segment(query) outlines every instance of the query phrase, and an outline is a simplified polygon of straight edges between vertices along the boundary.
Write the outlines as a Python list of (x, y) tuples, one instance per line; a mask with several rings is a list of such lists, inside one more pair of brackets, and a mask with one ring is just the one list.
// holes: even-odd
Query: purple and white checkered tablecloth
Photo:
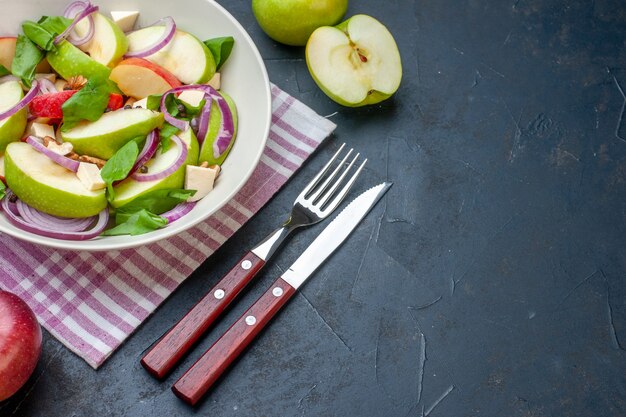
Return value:
[(0, 287), (18, 295), (28, 303), (44, 327), (67, 347), (95, 368), (99, 367), (150, 314), (203, 262), (269, 201), (325, 138), (330, 135), (336, 126), (275, 86), (272, 86), (273, 108), (272, 125), (266, 147), (256, 169), (247, 183), (232, 200), (210, 218), (191, 229), (171, 238), (139, 248), (101, 253), (59, 250), (28, 243), (5, 235), (0, 235)]

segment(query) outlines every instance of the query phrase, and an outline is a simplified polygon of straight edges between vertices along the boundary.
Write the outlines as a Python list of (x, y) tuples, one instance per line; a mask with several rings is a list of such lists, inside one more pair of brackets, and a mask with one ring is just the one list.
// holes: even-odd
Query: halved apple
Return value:
[[(78, 47), (81, 50), (88, 53), (92, 59), (106, 66), (112, 66), (121, 60), (128, 48), (128, 42), (125, 35), (119, 26), (103, 15), (99, 13), (93, 13), (94, 29), (94, 34), (90, 41)], [(83, 19), (76, 25), (75, 30), (76, 36), (81, 37), (85, 36), (88, 32), (90, 23), (87, 19)]]
[(93, 59), (88, 55), (66, 40), (60, 43), (55, 50), (48, 52), (46, 56), (50, 65), (63, 78), (67, 80), (74, 76), (81, 75), (88, 79), (95, 77), (105, 79), (109, 77), (111, 69)]
[[(214, 57), (205, 44), (194, 36), (181, 30), (177, 30), (171, 42), (158, 52), (145, 58), (150, 61), (161, 66), (170, 72), (184, 84), (200, 84), (208, 82), (214, 75), (216, 68)], [(131, 33), (127, 36), (129, 43), (129, 52), (137, 51), (145, 48), (155, 43), (161, 36), (165, 28), (161, 26), (151, 26)]]
[(151, 95), (160, 95), (171, 89), (182, 85), (180, 81), (171, 73), (158, 65), (144, 59), (136, 58), (129, 58), (119, 63), (111, 72), (110, 79), (116, 83), (122, 92), (126, 95), (137, 99), (141, 99)]
[(228, 104), (233, 116), (233, 121), (235, 129), (232, 139), (227, 149), (220, 155), (216, 158), (214, 151), (214, 143), (218, 135), (222, 117), (221, 113), (214, 101), (212, 104), (209, 125), (209, 127), (201, 148), (198, 160), (201, 162), (208, 162), (209, 166), (214, 165), (221, 165), (228, 155), (235, 141), (237, 132), (238, 116), (236, 107), (232, 99), (228, 95), (223, 92), (220, 92)]
[(318, 86), (332, 99), (341, 105), (354, 107), (377, 103), (390, 97), (398, 89), (402, 76), (402, 68), (400, 56), (395, 40), (385, 26), (375, 19), (366, 15), (356, 15), (335, 27), (319, 27), (309, 38), (306, 48), (306, 61), (311, 74)]
[[(0, 37), (0, 65), (1, 65), (10, 70), (11, 70), (12, 63), (15, 55), (17, 37)], [(36, 66), (35, 73), (50, 73), (50, 66), (45, 58)]]
[(74, 173), (57, 164), (25, 142), (15, 142), (7, 146), (4, 160), (6, 182), (10, 189), (25, 203), (39, 210), (52, 215), (63, 217), (89, 217), (97, 214), (108, 206), (104, 190), (94, 191), (88, 191)]
[[(111, 204), (114, 207), (120, 207), (149, 192), (160, 189), (182, 189), (184, 185), (186, 166), (189, 164), (194, 165), (197, 163), (199, 150), (198, 141), (191, 128), (184, 132), (180, 132), (178, 136), (186, 145), (188, 149), (188, 155), (184, 164), (174, 173), (160, 180), (148, 181), (141, 182), (130, 178), (123, 181), (114, 187), (115, 196)], [(178, 152), (176, 146), (171, 146), (163, 153), (159, 150), (151, 160), (146, 165), (148, 168), (149, 172), (158, 172), (163, 170), (172, 165), (178, 156)]]
[[(9, 117), (0, 121), (0, 151), (4, 151), (5, 147), (11, 142), (19, 140), (22, 136), (27, 124), (27, 109), (23, 109)], [(0, 113), (8, 110), (15, 106), (23, 97), (23, 91), (19, 81), (8, 81), (0, 85)]]
[(163, 114), (146, 109), (122, 109), (106, 113), (98, 120), (94, 122), (83, 121), (74, 128), (62, 133), (62, 140), (72, 143), (75, 152), (108, 160), (123, 146), (133, 138), (145, 136), (150, 132), (163, 124)]

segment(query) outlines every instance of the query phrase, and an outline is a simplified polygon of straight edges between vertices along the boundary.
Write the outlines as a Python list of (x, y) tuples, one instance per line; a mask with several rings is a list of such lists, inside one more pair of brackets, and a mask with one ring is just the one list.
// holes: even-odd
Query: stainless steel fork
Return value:
[(276, 230), (250, 251), (173, 327), (156, 343), (142, 359), (141, 363), (151, 374), (160, 379), (167, 375), (185, 354), (199, 339), (226, 308), (257, 274), (285, 240), (287, 236), (300, 227), (312, 225), (321, 221), (330, 215), (339, 205), (348, 193), (367, 161), (366, 159), (357, 167), (355, 172), (345, 181), (360, 157), (358, 153), (347, 163), (353, 152), (353, 148), (349, 150), (333, 170), (332, 168), (345, 146), (344, 143), (330, 160), (302, 191), (295, 200), (289, 218)]

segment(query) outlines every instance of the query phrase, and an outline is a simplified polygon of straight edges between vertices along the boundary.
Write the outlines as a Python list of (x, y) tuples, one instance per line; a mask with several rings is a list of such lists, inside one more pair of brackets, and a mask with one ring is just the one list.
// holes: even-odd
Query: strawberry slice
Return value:
[[(62, 105), (79, 90), (67, 90), (54, 93), (43, 94), (34, 98), (29, 105), (29, 109), (32, 116), (58, 119), (63, 118)], [(107, 108), (112, 111), (123, 107), (123, 97), (118, 94), (111, 94), (108, 103)]]

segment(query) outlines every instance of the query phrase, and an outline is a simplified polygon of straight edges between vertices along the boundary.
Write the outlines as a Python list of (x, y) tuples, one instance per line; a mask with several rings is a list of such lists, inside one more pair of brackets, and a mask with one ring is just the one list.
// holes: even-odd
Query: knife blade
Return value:
[(346, 239), (393, 184), (385, 182), (367, 190), (355, 199), (330, 223), (281, 277), (277, 279), (263, 295), (220, 337), (172, 387), (173, 392), (186, 403), (196, 405), (204, 395), (229, 366), (252, 341), (303, 284), (328, 258)]

